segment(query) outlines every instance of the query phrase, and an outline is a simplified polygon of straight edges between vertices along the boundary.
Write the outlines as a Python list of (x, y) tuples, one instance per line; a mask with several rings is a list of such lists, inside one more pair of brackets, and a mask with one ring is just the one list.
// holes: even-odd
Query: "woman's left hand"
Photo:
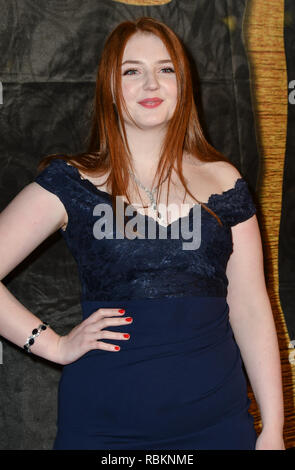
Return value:
[(275, 431), (265, 429), (260, 433), (256, 441), (255, 451), (256, 450), (285, 450), (285, 447), (283, 438), (282, 434), (274, 432)]

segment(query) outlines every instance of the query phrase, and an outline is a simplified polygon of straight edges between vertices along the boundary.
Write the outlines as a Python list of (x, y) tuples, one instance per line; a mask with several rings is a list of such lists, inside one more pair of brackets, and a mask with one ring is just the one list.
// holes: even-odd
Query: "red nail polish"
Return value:
[(116, 350), (120, 350), (120, 347), (119, 346), (115, 346), (114, 349)]
[(125, 338), (129, 338), (131, 336), (129, 334), (125, 334), (123, 335)]
[(119, 312), (120, 313), (125, 313), (125, 310), (124, 309), (120, 309)]
[(125, 320), (128, 322), (132, 321), (132, 318), (130, 317), (126, 318)]

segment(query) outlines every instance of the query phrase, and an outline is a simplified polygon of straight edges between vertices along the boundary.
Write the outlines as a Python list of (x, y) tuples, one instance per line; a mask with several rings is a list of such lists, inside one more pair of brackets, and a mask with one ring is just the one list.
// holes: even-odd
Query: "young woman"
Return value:
[[(279, 351), (271, 307), (265, 284), (261, 241), (254, 203), (245, 180), (228, 159), (209, 145), (201, 130), (194, 101), (189, 63), (180, 40), (166, 25), (152, 18), (145, 17), (119, 24), (107, 39), (98, 68), (93, 124), (88, 151), (79, 155), (50, 155), (40, 164), (38, 177), (20, 192), (0, 215), (1, 280), (55, 230), (60, 231), (77, 263), (82, 285), (82, 321), (63, 337), (28, 310), (1, 284), (0, 332), (4, 337), (35, 354), (64, 366), (59, 386), (58, 430), (53, 449), (283, 449), (283, 405)], [(242, 359), (261, 412), (263, 428), (257, 439), (249, 407), (246, 378), (242, 368)], [(194, 246), (184, 246), (188, 233), (199, 238)]]

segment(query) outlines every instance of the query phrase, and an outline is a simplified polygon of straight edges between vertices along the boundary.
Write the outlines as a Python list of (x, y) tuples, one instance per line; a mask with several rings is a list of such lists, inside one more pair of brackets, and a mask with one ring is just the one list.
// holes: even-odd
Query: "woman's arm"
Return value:
[[(0, 214), (0, 281), (33, 251), (41, 242), (63, 225), (66, 213), (64, 206), (57, 197), (36, 183), (31, 183), (20, 192)], [(42, 321), (17, 300), (5, 286), (0, 282), (0, 335), (21, 347), (25, 344), (27, 337), (31, 335), (33, 329), (38, 327)], [(33, 353), (52, 361), (58, 363), (57, 347), (60, 336), (49, 327), (36, 338), (35, 343), (30, 347)]]
[(257, 402), (260, 410), (263, 427), (263, 431), (267, 431), (268, 435), (282, 436), (284, 421), (283, 397), (280, 358), (277, 336), (272, 310), (265, 282), (263, 254), (260, 231), (256, 215), (251, 218), (232, 227), (233, 250), (228, 263), (226, 273), (229, 281), (227, 301), (229, 306), (229, 317), (235, 338), (240, 349), (242, 358)]

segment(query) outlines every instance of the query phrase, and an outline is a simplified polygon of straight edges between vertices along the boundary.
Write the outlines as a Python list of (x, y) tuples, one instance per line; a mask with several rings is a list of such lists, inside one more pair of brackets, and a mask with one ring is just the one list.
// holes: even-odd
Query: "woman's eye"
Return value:
[(174, 72), (174, 69), (170, 67), (167, 67), (162, 69), (163, 70), (169, 70), (173, 72)]
[(133, 73), (131, 74), (128, 73), (131, 72), (135, 72), (138, 70), (134, 69), (130, 69), (126, 70), (123, 74), (124, 75), (133, 75)]
[[(127, 75), (134, 75), (133, 71), (134, 72), (136, 72), (139, 70), (135, 69), (130, 69), (126, 70), (123, 74), (124, 76)], [(173, 68), (171, 67), (166, 67), (161, 69), (162, 70), (168, 71), (167, 70), (169, 71), (170, 74), (172, 72), (173, 73), (175, 72)]]

